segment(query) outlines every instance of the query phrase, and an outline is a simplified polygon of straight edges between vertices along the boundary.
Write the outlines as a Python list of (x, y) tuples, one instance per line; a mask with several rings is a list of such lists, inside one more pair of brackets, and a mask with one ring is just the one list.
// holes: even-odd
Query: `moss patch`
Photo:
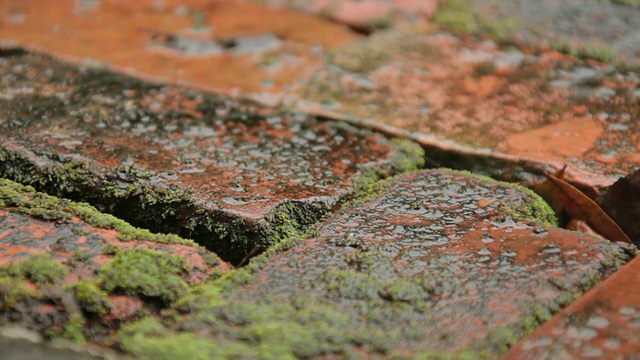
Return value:
[(39, 292), (28, 289), (24, 280), (9, 276), (4, 275), (0, 275), (0, 311), (5, 310), (15, 310), (20, 304), (24, 304), (28, 299), (39, 299), (42, 297)]
[(86, 280), (82, 280), (74, 284), (73, 288), (78, 305), (87, 313), (97, 315), (105, 315), (109, 310), (109, 302), (106, 294), (100, 290), (96, 283)]
[(473, 34), (475, 33), (488, 35), (499, 39), (503, 39), (510, 35), (520, 25), (520, 21), (514, 18), (506, 16), (501, 16), (489, 17), (481, 13), (472, 1), (466, 0), (447, 0), (441, 7), (433, 19), (434, 23), (448, 29), (466, 34)]
[(113, 216), (99, 212), (96, 208), (87, 204), (59, 198), (38, 192), (32, 186), (25, 186), (6, 179), (0, 179), (0, 201), (7, 207), (15, 211), (48, 221), (57, 220), (69, 220), (75, 216), (95, 227), (116, 230), (120, 239), (125, 241), (134, 239), (144, 241), (173, 244), (187, 244), (193, 246), (198, 246), (193, 241), (187, 240), (173, 234), (154, 234), (147, 230), (136, 228), (124, 221)]
[(556, 50), (563, 53), (568, 54), (580, 59), (592, 59), (607, 63), (619, 60), (620, 56), (618, 51), (608, 45), (600, 43), (583, 43), (573, 44), (561, 41), (555, 41), (551, 43), (551, 47)]
[(111, 262), (99, 270), (99, 284), (106, 292), (122, 292), (126, 294), (159, 299), (167, 303), (175, 301), (189, 286), (178, 276), (188, 270), (188, 264), (186, 260), (178, 255), (142, 248), (135, 248), (119, 251)]
[(19, 279), (26, 279), (37, 284), (48, 284), (60, 281), (65, 277), (68, 271), (66, 267), (58, 263), (52, 258), (50, 254), (37, 254), (29, 257), (25, 260), (0, 267), (0, 275), (4, 274), (12, 276)]
[(466, 171), (442, 169), (444, 171), (456, 174), (462, 174), (479, 179), (486, 182), (498, 184), (504, 186), (510, 187), (522, 193), (526, 194), (527, 198), (527, 203), (523, 204), (508, 204), (504, 203), (500, 205), (500, 210), (510, 216), (515, 220), (523, 220), (538, 223), (547, 226), (558, 227), (558, 220), (554, 212), (547, 202), (533, 191), (520, 185), (496, 180), (487, 176), (471, 173)]

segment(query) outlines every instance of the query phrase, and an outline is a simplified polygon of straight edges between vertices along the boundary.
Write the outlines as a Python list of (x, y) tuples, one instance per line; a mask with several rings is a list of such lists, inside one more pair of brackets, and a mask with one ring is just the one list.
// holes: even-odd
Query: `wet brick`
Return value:
[[(356, 349), (370, 355), (378, 353), (413, 357), (419, 355), (460, 357), (480, 354), (484, 357), (495, 357), (554, 313), (625, 263), (631, 257), (627, 252), (630, 246), (605, 242), (592, 237), (551, 227), (553, 220), (547, 207), (532, 193), (512, 186), (464, 173), (441, 170), (431, 170), (402, 176), (388, 185), (369, 201), (351, 206), (326, 220), (318, 229), (317, 237), (284, 245), (267, 257), (257, 258), (247, 270), (252, 278), (238, 276), (234, 292), (222, 297), (239, 308), (255, 309), (244, 315), (261, 320), (263, 311), (267, 314), (289, 313), (284, 320), (299, 319), (294, 323), (300, 334), (312, 333), (317, 353), (304, 355), (316, 356), (323, 351), (347, 353)], [(183, 300), (182, 306), (191, 310), (180, 323), (200, 328), (198, 321), (210, 313), (206, 285)], [(247, 323), (250, 329), (267, 326), (267, 319)], [(226, 333), (228, 324), (220, 320), (220, 329), (210, 329), (211, 333)], [(328, 315), (308, 315), (314, 306)], [(260, 303), (259, 309), (249, 305)]]
[[(79, 341), (86, 335), (96, 339), (107, 335), (100, 326), (112, 326), (140, 315), (143, 310), (171, 302), (177, 288), (185, 289), (228, 271), (230, 267), (214, 254), (192, 242), (174, 235), (153, 234), (146, 230), (135, 228), (115, 217), (100, 213), (89, 205), (53, 197), (4, 179), (0, 179), (0, 323), (18, 322), (40, 332), (48, 331), (49, 336), (67, 338), (72, 337)], [(134, 265), (128, 264), (122, 259), (136, 255), (144, 269), (144, 274)], [(156, 268), (163, 270), (167, 260), (175, 270), (158, 272)]]
[(0, 60), (3, 86), (0, 102), (0, 175), (57, 195), (90, 203), (135, 225), (166, 233), (176, 233), (195, 240), (235, 264), (250, 252), (260, 251), (288, 236), (303, 231), (352, 194), (359, 184), (415, 167), (421, 160), (421, 150), (415, 145), (413, 155), (379, 136), (339, 123), (322, 122), (300, 114), (278, 112), (204, 93), (168, 86), (153, 85), (105, 71), (66, 66), (47, 58), (33, 55), (17, 55)]
[(503, 357), (503, 359), (544, 359), (565, 357), (566, 358), (617, 358), (632, 359), (640, 353), (640, 291), (637, 286), (640, 279), (640, 258), (636, 258), (627, 265), (580, 298), (520, 342)]
[(312, 81), (297, 87), (299, 97), (308, 101), (304, 108), (309, 112), (326, 113), (397, 135), (411, 137), (430, 149), (429, 155), (434, 165), (459, 168), (480, 172), (508, 180), (533, 182), (536, 176), (568, 164), (568, 180), (580, 186), (602, 188), (640, 166), (637, 148), (638, 127), (633, 120), (639, 113), (637, 88), (640, 80), (635, 72), (588, 60), (580, 60), (557, 52), (526, 47), (506, 48), (491, 40), (479, 40), (442, 32), (434, 32), (432, 28), (416, 25), (396, 28), (376, 33), (363, 42), (345, 48), (330, 59), (329, 65), (314, 75)]

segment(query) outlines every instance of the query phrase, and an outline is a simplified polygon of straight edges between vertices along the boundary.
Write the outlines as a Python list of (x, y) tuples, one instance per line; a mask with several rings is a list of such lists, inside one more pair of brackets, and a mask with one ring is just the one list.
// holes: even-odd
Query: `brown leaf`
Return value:
[(619, 180), (608, 188), (604, 189), (602, 194), (595, 200), (640, 248), (640, 169)]
[(561, 202), (564, 209), (573, 219), (584, 221), (595, 231), (611, 241), (620, 241), (629, 243), (633, 243), (627, 235), (616, 222), (612, 220), (600, 206), (576, 188), (563, 180), (558, 178), (553, 175), (546, 175), (549, 182), (554, 189), (556, 198)]

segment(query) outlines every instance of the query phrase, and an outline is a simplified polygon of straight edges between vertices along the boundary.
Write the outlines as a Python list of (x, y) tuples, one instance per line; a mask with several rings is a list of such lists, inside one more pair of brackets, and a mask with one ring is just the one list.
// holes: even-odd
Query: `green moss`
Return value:
[(340, 270), (330, 269), (324, 275), (322, 281), (326, 283), (327, 291), (335, 296), (348, 299), (360, 299), (364, 300), (379, 299), (379, 294), (383, 288), (381, 283), (369, 275), (365, 273), (358, 272), (350, 270)]
[(81, 314), (77, 313), (72, 313), (67, 323), (63, 327), (59, 334), (54, 337), (59, 337), (70, 340), (76, 342), (81, 343), (86, 341), (83, 331), (85, 325), (85, 321)]
[(633, 7), (638, 8), (640, 8), (640, 0), (610, 0), (614, 3), (616, 3)]
[(75, 266), (79, 263), (86, 263), (86, 261), (90, 259), (90, 255), (91, 256), (89, 252), (84, 250), (76, 250), (69, 259), (67, 263), (71, 266)]
[(419, 170), (424, 167), (425, 161), (425, 150), (417, 143), (407, 139), (393, 139), (392, 143), (399, 149), (399, 153), (393, 161), (396, 173), (405, 173)]
[(37, 255), (33, 255), (22, 261), (5, 265), (0, 268), (0, 275), (5, 274), (21, 279), (26, 279), (37, 284), (44, 284), (57, 282), (63, 279), (67, 273), (67, 269), (65, 266), (58, 263), (52, 258), (50, 254), (39, 254)]
[(261, 344), (254, 346), (239, 342), (230, 342), (222, 340), (213, 341), (199, 337), (190, 333), (178, 333), (167, 329), (156, 318), (148, 317), (141, 321), (123, 327), (118, 334), (118, 340), (122, 349), (140, 359), (165, 359), (169, 360), (178, 359), (229, 359), (233, 358), (242, 359), (292, 359), (290, 351), (283, 346), (276, 344)]
[(98, 286), (94, 282), (86, 280), (81, 280), (74, 284), (73, 288), (77, 302), (81, 309), (90, 314), (101, 315), (108, 313), (110, 305), (106, 294), (100, 290)]
[(175, 301), (179, 296), (187, 290), (187, 284), (178, 276), (189, 269), (187, 261), (178, 255), (142, 248), (135, 248), (119, 251), (111, 262), (99, 270), (99, 285), (108, 292), (121, 292), (132, 295), (156, 298), (168, 303)]
[(105, 244), (102, 249), (101, 253), (104, 255), (116, 255), (119, 251), (120, 249), (114, 245), (112, 244)]
[[(174, 184), (164, 186), (147, 181), (155, 174), (135, 166), (123, 166), (112, 170), (104, 175), (91, 164), (73, 159), (61, 157), (55, 154), (49, 155), (56, 165), (44, 170), (37, 167), (20, 153), (8, 152), (0, 149), (0, 158), (7, 159), (0, 164), (0, 177), (4, 177), (26, 185), (31, 185), (39, 190), (57, 196), (88, 201), (107, 211), (118, 214), (123, 209), (128, 209), (124, 214), (129, 221), (146, 226), (168, 227), (172, 231), (187, 219), (182, 218), (194, 212), (191, 193)], [(21, 212), (47, 220), (69, 219), (75, 215), (97, 227), (120, 230), (119, 237), (126, 241), (136, 238), (160, 242), (185, 243), (185, 240), (173, 235), (156, 235), (131, 227), (123, 221), (100, 213), (86, 204), (70, 202), (35, 193), (33, 188), (14, 188), (19, 194), (8, 194), (15, 200), (24, 200), (25, 189), (36, 197), (31, 205), (29, 201), (8, 202), (8, 206), (17, 206)], [(0, 199), (7, 204), (7, 192), (2, 189), (8, 180), (4, 180), (0, 185)], [(128, 181), (121, 180), (124, 175)]]
[(95, 227), (118, 230), (118, 238), (125, 241), (134, 239), (160, 243), (183, 244), (199, 246), (192, 241), (184, 239), (172, 234), (154, 234), (147, 230), (133, 227), (126, 222), (111, 215), (102, 213), (86, 203), (75, 202), (36, 192), (33, 187), (21, 185), (7, 179), (0, 179), (0, 200), (8, 207), (15, 211), (49, 221), (54, 220), (69, 220), (75, 216)]
[(478, 29), (478, 25), (475, 19), (475, 14), (476, 10), (474, 5), (470, 1), (464, 0), (447, 0), (440, 8), (434, 17), (433, 22), (438, 25), (457, 31), (465, 33), (475, 33)]
[(521, 22), (515, 18), (506, 16), (487, 16), (482, 14), (471, 0), (448, 0), (440, 7), (433, 20), (435, 24), (454, 31), (466, 34), (482, 34), (501, 39), (508, 37), (515, 29), (519, 27)]
[(343, 209), (354, 204), (365, 202), (383, 193), (394, 179), (401, 174), (418, 170), (424, 166), (425, 160), (425, 153), (423, 148), (418, 144), (410, 140), (404, 139), (392, 139), (395, 149), (394, 154), (388, 166), (384, 166), (368, 167), (363, 169), (361, 174), (353, 183), (354, 191), (353, 200), (342, 205)]
[(562, 41), (555, 41), (550, 44), (552, 48), (560, 52), (568, 54), (581, 59), (592, 59), (606, 63), (615, 62), (620, 59), (619, 53), (617, 50), (605, 44), (595, 43), (583, 43), (573, 44)]
[(41, 294), (35, 291), (28, 289), (24, 280), (4, 275), (0, 275), (0, 310), (14, 310), (18, 305), (23, 304), (30, 299), (41, 299)]
[(549, 204), (533, 191), (520, 185), (501, 182), (500, 183), (513, 187), (528, 196), (529, 204), (516, 207), (512, 207), (506, 204), (505, 204), (499, 209), (516, 219), (518, 219), (540, 223), (547, 226), (558, 227), (559, 223), (554, 211)]

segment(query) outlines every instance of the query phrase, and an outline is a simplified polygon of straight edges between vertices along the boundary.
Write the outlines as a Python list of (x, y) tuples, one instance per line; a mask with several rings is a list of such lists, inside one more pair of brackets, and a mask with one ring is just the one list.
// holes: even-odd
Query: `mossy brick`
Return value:
[[(322, 121), (297, 113), (284, 113), (206, 93), (172, 86), (155, 85), (101, 70), (72, 67), (41, 56), (26, 54), (6, 57), (0, 65), (7, 81), (0, 102), (0, 140), (0, 175), (50, 194), (89, 203), (100, 210), (152, 231), (177, 234), (194, 240), (236, 265), (250, 252), (257, 253), (289, 236), (299, 235), (356, 192), (381, 178), (417, 168), (424, 162), (422, 149), (409, 141), (395, 143), (371, 132), (342, 123)], [(26, 110), (29, 106), (47, 108), (52, 102), (47, 92), (51, 87), (60, 99), (55, 110), (34, 113)], [(108, 225), (119, 232), (122, 241), (142, 237), (119, 230), (120, 222)], [(58, 212), (38, 210), (41, 218), (68, 216)], [(33, 87), (34, 93), (26, 98), (19, 89)]]
[[(165, 307), (189, 286), (223, 274), (230, 268), (214, 254), (190, 241), (174, 235), (155, 234), (136, 228), (113, 216), (101, 213), (89, 205), (36, 192), (34, 188), (0, 178), (0, 320), (0, 324), (18, 324), (42, 333), (48, 338), (69, 340), (82, 343), (88, 340), (108, 343), (109, 329), (115, 329), (140, 311), (150, 309), (157, 310)], [(123, 299), (138, 304), (139, 310), (123, 309)]]
[(603, 241), (594, 237), (553, 227), (554, 219), (547, 205), (536, 195), (521, 188), (464, 172), (437, 169), (403, 175), (384, 184), (385, 189), (364, 202), (355, 202), (321, 223), (315, 237), (290, 243), (256, 259), (246, 267), (190, 289), (161, 320), (166, 337), (186, 336), (185, 330), (199, 334), (200, 338), (217, 338), (227, 345), (275, 346), (298, 357), (320, 357), (379, 356), (407, 358), (495, 358), (548, 318), (619, 268), (634, 255), (629, 245)]

